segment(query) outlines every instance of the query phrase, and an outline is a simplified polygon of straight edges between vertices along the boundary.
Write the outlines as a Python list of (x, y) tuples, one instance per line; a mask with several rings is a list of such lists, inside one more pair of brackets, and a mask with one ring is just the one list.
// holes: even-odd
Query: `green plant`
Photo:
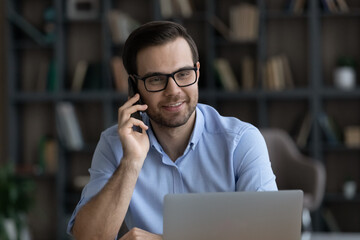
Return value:
[(12, 219), (15, 223), (18, 234), (24, 223), (20, 215), (27, 214), (33, 202), (33, 198), (32, 193), (34, 189), (34, 183), (29, 179), (23, 176), (21, 176), (15, 173), (15, 169), (13, 164), (7, 164), (0, 167), (0, 239), (9, 239), (6, 235), (4, 224), (4, 219)]
[(356, 67), (356, 63), (354, 59), (355, 58), (353, 58), (349, 56), (342, 56), (338, 58), (336, 64), (339, 67), (350, 67), (354, 68)]

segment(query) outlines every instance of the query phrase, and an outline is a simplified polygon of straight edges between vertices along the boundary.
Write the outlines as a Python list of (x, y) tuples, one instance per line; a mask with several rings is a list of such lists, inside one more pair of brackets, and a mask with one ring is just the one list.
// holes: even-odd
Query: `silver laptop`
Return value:
[(163, 237), (166, 240), (241, 240), (299, 240), (301, 237), (301, 223), (303, 200), (303, 192), (300, 190), (285, 190), (287, 191), (267, 192), (232, 192), (214, 193), (170, 194), (165, 196), (164, 203), (164, 214)]

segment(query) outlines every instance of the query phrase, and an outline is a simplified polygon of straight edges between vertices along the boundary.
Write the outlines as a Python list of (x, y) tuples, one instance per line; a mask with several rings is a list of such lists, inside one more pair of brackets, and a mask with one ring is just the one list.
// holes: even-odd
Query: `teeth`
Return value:
[(172, 104), (168, 106), (170, 107), (176, 107), (182, 104), (180, 103), (175, 103), (177, 104)]

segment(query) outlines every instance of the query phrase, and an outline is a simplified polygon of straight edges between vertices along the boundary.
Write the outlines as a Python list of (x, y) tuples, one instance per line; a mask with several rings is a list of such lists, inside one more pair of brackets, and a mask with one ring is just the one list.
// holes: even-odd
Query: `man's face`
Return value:
[[(142, 101), (148, 105), (147, 113), (153, 123), (163, 127), (168, 127), (172, 128), (181, 126), (189, 122), (190, 118), (193, 122), (195, 118), (195, 110), (198, 100), (198, 83), (185, 87), (178, 87), (173, 78), (168, 78), (168, 84), (165, 90), (158, 92), (149, 92), (145, 89), (144, 82), (139, 79), (138, 86)], [(145, 48), (138, 53), (137, 58), (138, 75), (141, 77), (153, 73), (162, 73), (167, 74), (172, 73), (184, 67), (193, 67), (194, 65), (190, 48), (185, 39), (181, 38), (178, 38), (173, 41), (159, 46), (153, 46)], [(200, 69), (200, 62), (195, 65)], [(199, 77), (199, 70), (197, 70), (197, 77)]]

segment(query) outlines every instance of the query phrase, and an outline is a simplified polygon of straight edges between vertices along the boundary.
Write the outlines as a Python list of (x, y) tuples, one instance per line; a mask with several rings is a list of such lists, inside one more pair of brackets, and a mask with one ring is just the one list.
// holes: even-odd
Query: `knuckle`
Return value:
[(131, 239), (137, 239), (137, 238), (139, 235), (139, 229), (135, 227), (136, 228), (132, 228), (129, 232), (129, 236), (130, 234)]

